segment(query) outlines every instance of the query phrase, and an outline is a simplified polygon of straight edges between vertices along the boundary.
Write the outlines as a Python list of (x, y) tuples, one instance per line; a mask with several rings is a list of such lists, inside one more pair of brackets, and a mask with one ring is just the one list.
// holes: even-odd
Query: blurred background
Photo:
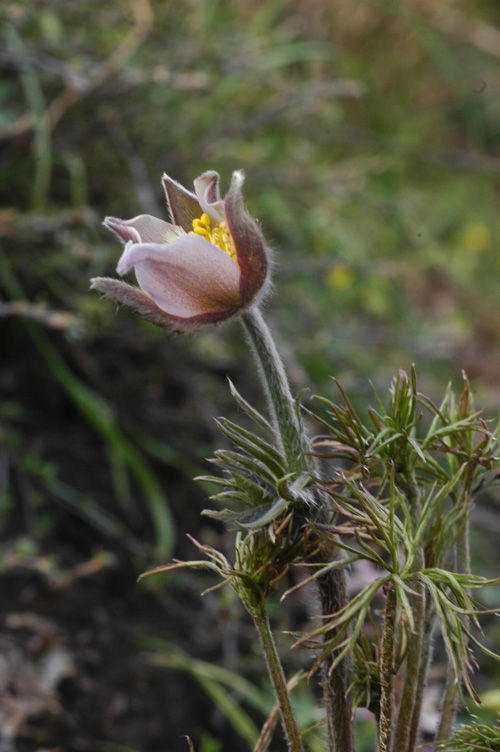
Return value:
[[(187, 186), (207, 168), (219, 171), (226, 188), (234, 168), (246, 170), (245, 200), (277, 253), (275, 291), (266, 311), (295, 388), (334, 396), (333, 374), (359, 407), (371, 401), (369, 379), (385, 395), (393, 374), (416, 363), (420, 389), (438, 400), (450, 378), (459, 392), (464, 368), (487, 418), (496, 418), (500, 401), (499, 212), (500, 136), (500, 5), (462, 0), (180, 0), (80, 0), (4, 1), (0, 53), (0, 571), (2, 582), (0, 646), (0, 751), (106, 752), (187, 750), (187, 733), (199, 752), (251, 748), (272, 704), (249, 623), (228, 590), (199, 598), (214, 579), (180, 573), (136, 583), (137, 574), (172, 557), (195, 557), (186, 533), (231, 552), (231, 536), (201, 514), (210, 489), (191, 480), (210, 471), (205, 459), (222, 443), (213, 416), (239, 417), (228, 392), (227, 374), (244, 396), (263, 409), (263, 397), (238, 322), (193, 337), (172, 337), (88, 291), (91, 276), (112, 275), (122, 248), (100, 225), (105, 214), (128, 218), (144, 212), (166, 217), (160, 179), (163, 170)], [(499, 498), (482, 497), (473, 517), (474, 567), (481, 574), (498, 576)], [(483, 657), (475, 682), (484, 699), (484, 716), (493, 719), (500, 708), (499, 667)], [(303, 728), (316, 722), (315, 686), (300, 682), (295, 699)], [(302, 626), (314, 604), (299, 598), (274, 614), (277, 622)], [(438, 662), (425, 713), (431, 727), (444, 667)], [(310, 662), (309, 655), (287, 652), (292, 638), (282, 637), (289, 675)], [(359, 724), (361, 752), (373, 750), (373, 722), (368, 713)], [(500, 644), (500, 631), (493, 618), (484, 620), (489, 647)], [(319, 731), (308, 738), (312, 752), (323, 749)], [(489, 592), (488, 606), (498, 605), (499, 590)], [(283, 749), (278, 731), (272, 749)]]

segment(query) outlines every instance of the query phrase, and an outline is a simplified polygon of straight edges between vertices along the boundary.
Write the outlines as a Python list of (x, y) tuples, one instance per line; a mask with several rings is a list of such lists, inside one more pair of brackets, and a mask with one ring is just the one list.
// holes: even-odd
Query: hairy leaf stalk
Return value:
[[(352, 704), (349, 689), (351, 681), (351, 658), (349, 652), (331, 672), (330, 668), (335, 656), (331, 655), (325, 660), (324, 679), (324, 695), (328, 732), (329, 752), (355, 752), (356, 747), (352, 714)], [(318, 584), (322, 614), (326, 616), (337, 612), (347, 604), (348, 598), (344, 570), (337, 568), (332, 570), (318, 580)], [(330, 640), (334, 635), (334, 630), (324, 634), (325, 642)], [(335, 559), (338, 554), (334, 553), (328, 560)]]
[(259, 609), (251, 609), (250, 613), (260, 638), (269, 674), (278, 704), (281, 718), (288, 744), (289, 752), (303, 752), (303, 746), (301, 736), (297, 724), (287, 684), (271, 630), (267, 611), (264, 606)]
[(277, 436), (281, 444), (280, 448), (285, 458), (290, 472), (307, 472), (307, 463), (303, 454), (305, 448), (286, 372), (270, 331), (259, 309), (255, 307), (245, 312), (241, 319), (257, 364), (267, 399), (268, 407)]
[[(415, 594), (411, 600), (414, 622), (414, 632), (409, 635), (409, 639), (405, 679), (399, 712), (394, 744), (393, 752), (413, 752), (413, 749), (409, 746), (412, 726), (416, 723), (418, 729), (419, 717), (414, 721), (414, 712), (418, 703), (419, 679), (422, 657), (424, 638), (426, 607), (425, 589), (423, 583), (417, 581), (411, 584)], [(419, 521), (421, 509), (421, 503), (420, 492), (413, 473), (406, 471), (406, 491), (413, 529), (415, 531)], [(420, 543), (415, 553), (412, 571), (417, 572), (424, 568), (424, 551)]]
[[(437, 737), (438, 741), (447, 739), (451, 736), (456, 714), (458, 695), (458, 690), (457, 681), (450, 664), (448, 666), (446, 684), (441, 707), (441, 719)], [(457, 535), (455, 543), (455, 561), (457, 571), (461, 573), (470, 574), (471, 570), (470, 549), (470, 500), (469, 500), (465, 517), (456, 531)]]
[(441, 705), (441, 718), (437, 737), (437, 741), (442, 741), (447, 739), (451, 736), (456, 713), (456, 707), (458, 695), (456, 681), (453, 671), (450, 665), (448, 665), (445, 688)]
[(397, 597), (393, 584), (390, 584), (387, 592), (384, 616), (384, 624), (381, 647), (380, 662), (380, 678), (381, 692), (379, 726), (379, 752), (390, 752), (392, 743), (394, 703), (394, 661), (396, 637), (397, 609)]
[(408, 750), (411, 752), (416, 748), (420, 724), (420, 719), (424, 692), (427, 684), (428, 675), (431, 663), (434, 641), (434, 634), (436, 622), (436, 616), (432, 604), (427, 601), (427, 613), (424, 631), (421, 658), (414, 709), (409, 735)]

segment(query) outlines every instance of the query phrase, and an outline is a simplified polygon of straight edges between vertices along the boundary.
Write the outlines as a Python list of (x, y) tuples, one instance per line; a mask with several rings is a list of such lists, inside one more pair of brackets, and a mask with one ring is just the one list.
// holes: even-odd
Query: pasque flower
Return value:
[(101, 277), (92, 280), (92, 287), (122, 304), (130, 307), (152, 323), (179, 332), (193, 331), (215, 325), (236, 315), (260, 299), (264, 292), (269, 274), (269, 260), (263, 237), (256, 223), (245, 209), (242, 198), (243, 172), (234, 172), (228, 194), (222, 200), (219, 190), (219, 174), (210, 170), (194, 181), (194, 194), (166, 175), (162, 178), (172, 223), (145, 214), (129, 220), (107, 217), (103, 223), (126, 244), (117, 266), (118, 275), (123, 276), (133, 268), (139, 287), (133, 286), (117, 279)]

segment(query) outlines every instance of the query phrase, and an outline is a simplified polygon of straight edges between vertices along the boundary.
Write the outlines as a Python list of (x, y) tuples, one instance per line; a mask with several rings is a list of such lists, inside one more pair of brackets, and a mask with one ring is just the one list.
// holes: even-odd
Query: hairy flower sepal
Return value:
[(157, 325), (177, 332), (189, 332), (213, 326), (239, 314), (263, 295), (269, 272), (268, 254), (261, 231), (244, 207), (242, 196), (243, 172), (234, 172), (228, 194), (222, 200), (219, 190), (219, 174), (208, 171), (194, 181), (196, 192), (192, 193), (164, 174), (163, 181), (172, 224), (146, 214), (127, 220), (107, 217), (103, 223), (126, 245), (117, 267), (120, 277), (134, 269), (139, 288), (116, 279), (99, 277), (92, 280), (92, 287), (122, 304), (132, 308), (144, 318)]

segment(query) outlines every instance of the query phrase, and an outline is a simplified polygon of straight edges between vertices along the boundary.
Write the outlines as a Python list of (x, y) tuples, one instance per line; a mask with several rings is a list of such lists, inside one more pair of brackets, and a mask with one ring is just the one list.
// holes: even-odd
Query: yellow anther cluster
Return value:
[(203, 213), (201, 218), (192, 220), (193, 229), (192, 233), (199, 235), (204, 238), (209, 242), (222, 250), (231, 257), (234, 262), (238, 265), (237, 256), (233, 238), (225, 222), (219, 223), (215, 223), (213, 229), (211, 226), (211, 220), (207, 213)]

